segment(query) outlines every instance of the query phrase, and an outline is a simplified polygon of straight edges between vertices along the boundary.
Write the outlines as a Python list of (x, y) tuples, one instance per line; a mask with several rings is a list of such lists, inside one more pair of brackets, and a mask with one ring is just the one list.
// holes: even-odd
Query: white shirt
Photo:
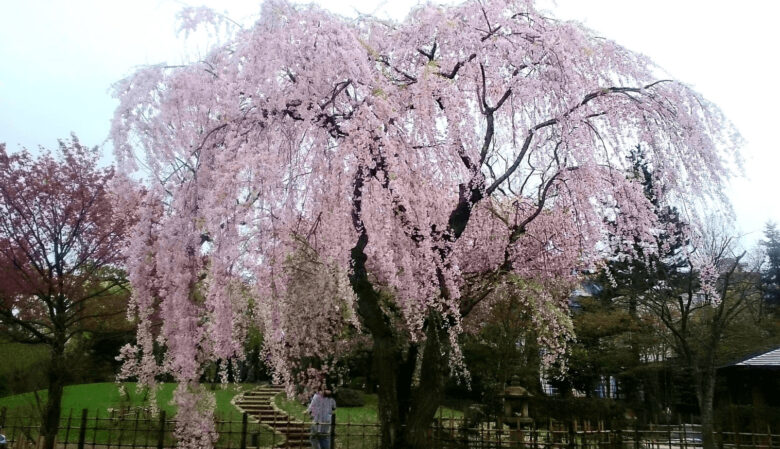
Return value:
[(320, 393), (316, 393), (312, 398), (307, 410), (312, 416), (316, 423), (329, 424), (331, 423), (331, 416), (336, 407), (336, 401), (331, 397), (323, 397)]

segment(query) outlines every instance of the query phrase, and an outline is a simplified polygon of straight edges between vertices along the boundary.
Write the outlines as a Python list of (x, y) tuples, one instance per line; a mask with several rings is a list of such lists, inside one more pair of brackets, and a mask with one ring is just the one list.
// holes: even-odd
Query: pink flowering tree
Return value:
[[(280, 1), (265, 2), (256, 25), (234, 31), (231, 39), (197, 62), (178, 67), (145, 67), (115, 86), (120, 103), (113, 122), (112, 136), (121, 167), (148, 173), (150, 189), (131, 245), (129, 275), (134, 286), (133, 311), (140, 319), (137, 346), (125, 348), (126, 372), (151, 385), (160, 372), (171, 373), (180, 384), (174, 399), (188, 410), (176, 430), (181, 445), (207, 448), (215, 441), (209, 406), (196, 383), (207, 361), (220, 360), (224, 369), (242, 356), (241, 342), (249, 325), (260, 324), (265, 334), (266, 353), (278, 381), (315, 388), (357, 334), (370, 335), (378, 384), (382, 448), (424, 447), (425, 432), (441, 400), (446, 376), (457, 375), (467, 382), (457, 336), (476, 328), (491, 306), (511, 294), (529, 309), (548, 363), (562, 356), (571, 330), (566, 299), (580, 269), (594, 265), (616, 245), (630, 254), (637, 241), (652, 252), (658, 227), (653, 208), (639, 183), (625, 177), (627, 151), (639, 144), (646, 148), (648, 161), (680, 203), (700, 198), (719, 200), (729, 158), (735, 155), (736, 134), (717, 109), (683, 83), (658, 78), (652, 62), (575, 24), (546, 18), (527, 0), (474, 2), (452, 7), (422, 6), (400, 24), (367, 17), (346, 19), (313, 6), (299, 7)], [(198, 16), (217, 21), (219, 16), (190, 10), (185, 15), (187, 29)], [(156, 365), (152, 351), (156, 340), (166, 348), (163, 364)]]
[(114, 169), (98, 167), (99, 150), (84, 146), (73, 136), (68, 140), (61, 140), (55, 154), (41, 148), (41, 155), (33, 156), (27, 150), (8, 152), (4, 143), (0, 143), (0, 335), (3, 339), (31, 345), (46, 345), (50, 356), (46, 369), (47, 393), (45, 404), (41, 404), (43, 449), (54, 449), (60, 424), (61, 402), (64, 387), (73, 367), (68, 358), (68, 347), (81, 336), (123, 316), (127, 297), (127, 280), (121, 270), (124, 262), (125, 234), (133, 222), (134, 207), (130, 201), (119, 206), (108, 186), (114, 181)]

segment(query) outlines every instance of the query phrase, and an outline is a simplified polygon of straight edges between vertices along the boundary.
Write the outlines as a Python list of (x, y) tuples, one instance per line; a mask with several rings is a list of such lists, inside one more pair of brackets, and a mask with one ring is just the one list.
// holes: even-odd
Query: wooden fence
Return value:
[[(702, 447), (700, 426), (696, 424), (654, 425), (643, 428), (606, 429), (603, 423), (592, 425), (575, 421), (567, 423), (549, 421), (545, 423), (525, 422), (511, 426), (506, 423), (485, 422), (469, 425), (461, 418), (438, 417), (426, 435), (430, 448), (451, 449), (695, 449)], [(65, 413), (61, 420), (57, 446), (61, 449), (165, 449), (175, 447), (176, 443), (173, 433), (177, 421), (168, 418), (164, 412), (155, 417), (147, 410), (137, 408), (102, 414), (85, 410)], [(257, 422), (245, 414), (238, 419), (217, 420), (216, 427), (219, 434), (216, 447), (222, 449), (270, 448), (276, 447), (309, 447), (308, 443), (290, 446), (283, 433), (284, 425), (273, 427)], [(379, 447), (379, 426), (371, 423), (336, 422), (335, 417), (332, 428), (333, 449), (373, 449)], [(20, 416), (6, 416), (6, 410), (0, 410), (0, 426), (8, 441), (7, 449), (31, 449), (41, 446), (38, 420)], [(780, 436), (767, 427), (766, 432), (715, 431), (716, 446), (721, 449), (780, 449)], [(292, 426), (301, 424), (287, 421)]]

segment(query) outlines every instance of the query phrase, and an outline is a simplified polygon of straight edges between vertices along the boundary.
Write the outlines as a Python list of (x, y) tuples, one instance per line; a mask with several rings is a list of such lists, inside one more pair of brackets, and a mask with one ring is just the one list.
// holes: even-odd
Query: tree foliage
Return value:
[(764, 299), (769, 309), (776, 312), (780, 306), (780, 234), (775, 223), (770, 222), (766, 224), (764, 234), (765, 239), (760, 242), (765, 251), (765, 260), (762, 269), (762, 275), (761, 280)]
[[(370, 17), (349, 20), (316, 8), (268, 1), (254, 26), (236, 30), (232, 38), (195, 64), (146, 67), (115, 85), (120, 102), (111, 130), (118, 158), (128, 172), (141, 165), (149, 169), (151, 185), (129, 254), (134, 308), (140, 317), (139, 346), (125, 349), (129, 369), (149, 384), (160, 371), (171, 372), (181, 384), (175, 399), (192, 413), (180, 416), (177, 436), (184, 447), (208, 446), (213, 442), (208, 412), (198, 408), (197, 381), (204, 360), (240, 358), (248, 303), (236, 294), (236, 282), (251, 284), (277, 378), (289, 380), (304, 358), (329, 359), (334, 345), (319, 344), (354, 323), (372, 337), (384, 447), (418, 446), (442, 396), (445, 376), (463, 371), (458, 335), (466, 330), (468, 317), (482, 313), (513, 288), (529, 312), (547, 363), (562, 355), (570, 327), (567, 296), (581, 269), (598, 261), (606, 243), (631, 252), (634, 241), (653, 249), (658, 218), (640, 183), (625, 177), (624, 149), (641, 143), (670, 192), (717, 198), (737, 141), (733, 129), (715, 107), (682, 83), (655, 78), (656, 67), (645, 58), (573, 24), (544, 17), (530, 1), (467, 3), (454, 7), (421, 6), (402, 23), (391, 23)], [(290, 255), (311, 250), (330, 278), (303, 290), (286, 268)], [(161, 368), (150, 355), (155, 338), (168, 348)], [(185, 28), (194, 27), (192, 19), (216, 17), (199, 10), (187, 10)], [(605, 217), (612, 217), (616, 239), (605, 243)], [(307, 369), (311, 386), (330, 365)], [(146, 325), (154, 315), (163, 319), (159, 331)], [(307, 348), (308, 354), (291, 352), (289, 348)]]
[(42, 344), (49, 347), (50, 359), (47, 372), (49, 393), (43, 421), (47, 447), (52, 448), (59, 423), (61, 394), (67, 374), (72, 369), (65, 360), (66, 345), (86, 332), (94, 332), (115, 317), (124, 317), (126, 301), (125, 279), (119, 268), (123, 260), (125, 230), (131, 222), (133, 210), (116, 207), (107, 187), (114, 175), (113, 168), (102, 169), (97, 167), (98, 151), (83, 146), (74, 135), (71, 140), (60, 141), (57, 157), (46, 151), (36, 158), (26, 151), (9, 154), (4, 145), (0, 145), (0, 330), (5, 338), (25, 344)]

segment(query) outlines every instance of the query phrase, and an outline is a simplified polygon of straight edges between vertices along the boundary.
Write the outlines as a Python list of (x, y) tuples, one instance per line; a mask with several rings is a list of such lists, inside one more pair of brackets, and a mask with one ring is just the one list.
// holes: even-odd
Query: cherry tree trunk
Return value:
[(431, 424), (438, 408), (444, 398), (444, 389), (449, 367), (447, 357), (447, 336), (440, 326), (440, 319), (433, 319), (431, 329), (428, 333), (422, 358), (420, 362), (419, 383), (413, 390), (407, 422), (406, 442), (408, 447), (416, 449), (430, 447), (435, 444), (431, 439)]
[(42, 424), (41, 433), (44, 438), (44, 444), (43, 449), (54, 449), (58, 432), (61, 412), (61, 403), (65, 381), (64, 374), (67, 368), (65, 361), (65, 343), (57, 341), (51, 348), (51, 360), (48, 375), (48, 391), (46, 404), (44, 410)]
[(381, 443), (381, 448), (392, 448), (399, 447), (402, 439), (402, 418), (399, 405), (398, 373), (400, 352), (393, 338), (374, 338), (374, 349), (373, 353), (375, 374), (378, 385), (378, 415), (380, 427)]
[[(446, 333), (437, 328), (430, 332), (425, 342), (421, 357), (418, 359), (417, 345), (412, 344), (404, 351), (405, 342), (399, 337), (374, 339), (374, 368), (378, 384), (378, 406), (381, 441), (381, 448), (386, 449), (399, 449), (403, 448), (420, 449), (429, 447), (433, 444), (431, 426), (437, 410), (442, 401), (448, 366), (443, 338), (446, 338)], [(412, 378), (417, 364), (420, 364), (417, 379)]]

